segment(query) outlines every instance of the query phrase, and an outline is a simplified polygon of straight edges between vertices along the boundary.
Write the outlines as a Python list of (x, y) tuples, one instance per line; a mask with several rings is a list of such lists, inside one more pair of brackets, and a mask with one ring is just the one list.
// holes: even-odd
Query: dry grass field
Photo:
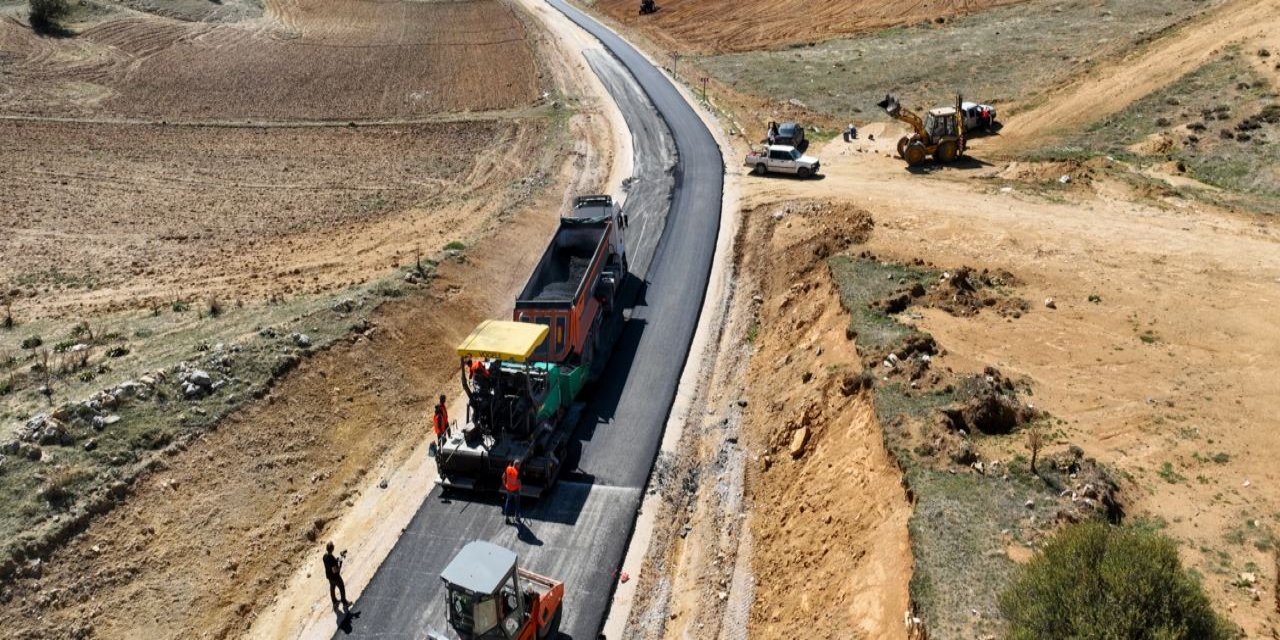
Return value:
[(914, 1), (878, 0), (808, 2), (803, 0), (667, 0), (659, 2), (660, 12), (647, 16), (639, 16), (636, 0), (595, 0), (599, 9), (627, 26), (638, 28), (657, 42), (686, 52), (703, 53), (722, 53), (786, 48), (791, 45), (805, 45), (851, 34), (920, 23), (939, 22), (999, 6), (1017, 3), (1022, 0), (960, 0)]

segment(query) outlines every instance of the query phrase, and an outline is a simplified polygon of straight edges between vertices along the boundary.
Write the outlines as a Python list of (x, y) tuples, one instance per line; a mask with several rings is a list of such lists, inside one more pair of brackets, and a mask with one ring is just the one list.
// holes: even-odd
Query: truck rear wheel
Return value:
[(764, 163), (758, 163), (753, 168), (752, 173), (758, 176), (762, 176), (768, 171)]

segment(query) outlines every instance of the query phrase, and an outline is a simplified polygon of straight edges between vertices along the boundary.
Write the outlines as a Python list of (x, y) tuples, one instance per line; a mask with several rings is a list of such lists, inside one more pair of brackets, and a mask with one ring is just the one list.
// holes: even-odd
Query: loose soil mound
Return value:
[(941, 0), (937, 2), (900, 2), (893, 0), (856, 0), (813, 2), (802, 0), (660, 0), (658, 14), (639, 16), (637, 0), (601, 0), (598, 5), (611, 16), (629, 25), (640, 26), (648, 33), (663, 41), (679, 43), (679, 49), (703, 53), (744, 51), (785, 47), (792, 44), (818, 42), (848, 34), (923, 22), (943, 21), (954, 16), (972, 13), (996, 6), (1015, 3), (1022, 0)]
[(530, 104), (540, 94), (539, 77), (525, 24), (506, 5), (495, 1), (433, 3), (411, 2), (323, 2), (302, 0), (270, 4), (266, 18), (223, 24), (183, 22), (144, 14), (118, 14), (83, 31), (76, 38), (38, 38), (27, 26), (11, 20), (0, 21), (0, 85), (0, 110), (25, 114), (82, 116), (99, 114), (174, 119), (323, 119), (405, 118), (443, 112), (505, 109)]

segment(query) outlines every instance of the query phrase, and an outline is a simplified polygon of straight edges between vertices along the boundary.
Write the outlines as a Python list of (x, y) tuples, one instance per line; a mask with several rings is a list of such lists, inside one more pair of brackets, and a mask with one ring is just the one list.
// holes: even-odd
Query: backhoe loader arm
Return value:
[(885, 99), (877, 103), (887, 114), (896, 119), (908, 124), (921, 139), (927, 139), (927, 135), (925, 131), (923, 122), (919, 116), (909, 110), (905, 109), (895, 97), (891, 95), (886, 95)]

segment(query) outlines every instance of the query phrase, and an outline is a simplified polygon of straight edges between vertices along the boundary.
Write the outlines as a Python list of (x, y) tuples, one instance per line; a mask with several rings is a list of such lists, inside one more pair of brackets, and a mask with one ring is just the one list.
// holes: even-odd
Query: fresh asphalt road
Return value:
[[(634, 136), (646, 136), (635, 144), (637, 177), (626, 206), (632, 221), (627, 238), (632, 265), (645, 284), (604, 374), (592, 392), (577, 431), (568, 467), (574, 469), (538, 504), (525, 506), (525, 526), (504, 526), (497, 500), (445, 499), (437, 489), (427, 498), (338, 631), (336, 637), (423, 639), (428, 631), (447, 631), (440, 573), (455, 553), (470, 540), (485, 539), (515, 550), (526, 568), (566, 581), (566, 597), (562, 633), (574, 640), (595, 640), (602, 628), (645, 485), (653, 464), (698, 321), (709, 278), (720, 221), (724, 168), (718, 146), (703, 122), (664, 75), (621, 38), (560, 0), (547, 2), (600, 40), (617, 59), (592, 58), (590, 62), (620, 106)], [(667, 177), (670, 149), (667, 134), (675, 148), (675, 163)], [(650, 144), (653, 135), (663, 138), (663, 144)], [(619, 63), (632, 77), (616, 72)], [(670, 184), (670, 192), (651, 186)]]

